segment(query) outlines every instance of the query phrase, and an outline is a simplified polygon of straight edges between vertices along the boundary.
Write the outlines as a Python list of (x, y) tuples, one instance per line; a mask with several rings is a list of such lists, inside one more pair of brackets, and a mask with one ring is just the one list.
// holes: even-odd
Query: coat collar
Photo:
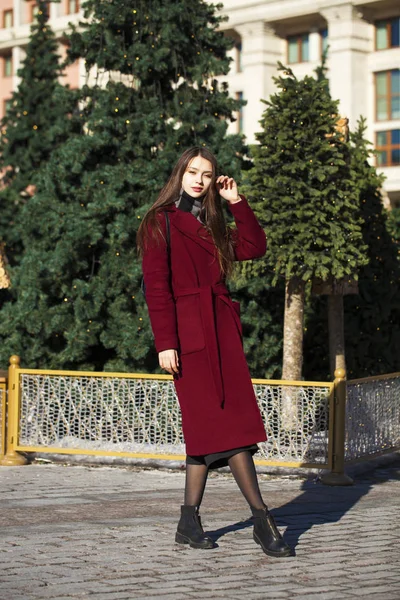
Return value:
[(174, 205), (170, 205), (167, 210), (170, 214), (171, 223), (183, 234), (188, 237), (201, 246), (211, 254), (214, 256), (215, 250), (215, 244), (211, 235), (207, 230), (192, 213), (183, 211), (178, 208)]

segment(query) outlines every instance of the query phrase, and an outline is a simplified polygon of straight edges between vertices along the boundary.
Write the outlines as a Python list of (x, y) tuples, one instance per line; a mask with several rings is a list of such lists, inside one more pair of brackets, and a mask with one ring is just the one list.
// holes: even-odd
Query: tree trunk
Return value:
[[(305, 289), (305, 282), (298, 278), (293, 278), (286, 282), (285, 297), (284, 329), (283, 360), (282, 379), (299, 381), (302, 377), (303, 347), (303, 324)], [(298, 388), (285, 386), (282, 391), (281, 418), (281, 424), (283, 429), (287, 431), (296, 431), (298, 427), (297, 411)]]
[(339, 294), (328, 295), (328, 313), (329, 335), (330, 374), (332, 381), (335, 377), (335, 370), (339, 368), (346, 369), (345, 360), (344, 320), (343, 295)]
[(303, 348), (303, 320), (304, 310), (305, 282), (297, 278), (293, 278), (286, 282), (285, 297), (284, 330), (283, 355), (283, 359), (282, 380), (301, 380), (302, 376)]

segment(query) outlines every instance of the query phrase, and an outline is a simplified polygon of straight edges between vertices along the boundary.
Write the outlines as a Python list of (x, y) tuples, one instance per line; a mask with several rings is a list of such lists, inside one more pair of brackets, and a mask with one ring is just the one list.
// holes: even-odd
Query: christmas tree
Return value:
[(17, 74), (21, 80), (17, 90), (13, 93), (9, 110), (1, 121), (0, 154), (0, 168), (2, 175), (0, 190), (1, 211), (0, 216), (0, 238), (7, 243), (7, 255), (12, 265), (16, 263), (21, 253), (21, 234), (20, 209), (35, 192), (38, 172), (45, 165), (53, 151), (66, 137), (72, 122), (67, 118), (74, 108), (74, 94), (58, 82), (62, 72), (58, 52), (58, 44), (54, 34), (48, 23), (49, 13), (49, 2), (38, 0), (38, 9), (26, 49), (26, 55)]
[(307, 76), (299, 81), (290, 69), (279, 63), (280, 76), (275, 79), (278, 90), (266, 103), (267, 107), (261, 120), (262, 131), (256, 135), (259, 145), (253, 147), (254, 167), (248, 173), (248, 184), (256, 211), (265, 226), (268, 243), (267, 254), (254, 265), (243, 265), (243, 271), (259, 277), (268, 277), (273, 270), (273, 284), (282, 276), (286, 282), (285, 305), (283, 379), (302, 379), (303, 321), (306, 286), (316, 280), (323, 282), (345, 282), (357, 279), (359, 268), (367, 263), (366, 248), (362, 235), (362, 221), (358, 200), (358, 192), (351, 170), (348, 147), (337, 128), (338, 102), (331, 99), (323, 65), (317, 69), (315, 78)]
[(159, 368), (145, 302), (139, 291), (141, 264), (136, 254), (135, 237), (142, 216), (152, 204), (182, 151), (191, 145), (205, 145), (215, 152), (223, 170), (233, 176), (239, 176), (244, 148), (241, 136), (226, 136), (227, 123), (240, 104), (229, 97), (226, 85), (217, 83), (216, 76), (228, 73), (229, 61), (225, 54), (231, 44), (218, 29), (221, 19), (215, 15), (213, 7), (200, 0), (172, 3), (138, 0), (136, 4), (90, 0), (83, 5), (86, 21), (70, 34), (69, 60), (84, 59), (87, 71), (87, 84), (82, 87), (79, 118), (84, 135), (72, 134), (67, 141), (55, 150), (39, 177), (38, 192), (29, 202), (24, 213), (29, 220), (24, 239), (27, 251), (18, 273), (17, 284), (20, 291), (16, 301), (3, 307), (1, 323), (2, 344), (1, 357), (4, 363), (10, 353), (21, 353), (24, 364), (63, 368), (152, 371)]

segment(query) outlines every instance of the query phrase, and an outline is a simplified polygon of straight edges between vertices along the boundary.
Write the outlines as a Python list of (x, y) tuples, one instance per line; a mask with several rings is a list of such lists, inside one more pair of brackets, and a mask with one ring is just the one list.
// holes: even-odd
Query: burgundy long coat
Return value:
[[(212, 237), (192, 213), (182, 211), (173, 204), (167, 208), (170, 219), (170, 238), (172, 279), (170, 280), (166, 242), (162, 239), (158, 248), (154, 242), (143, 255), (142, 267), (146, 288), (146, 298), (157, 353), (169, 349), (177, 349), (180, 363), (179, 374), (173, 377), (182, 415), (182, 423), (187, 455), (201, 455), (228, 450), (266, 440), (265, 430), (257, 403), (248, 366), (244, 355), (239, 303), (231, 299), (218, 263), (216, 248)], [(234, 235), (236, 260), (256, 259), (266, 253), (266, 236), (246, 198), (242, 195), (240, 201), (228, 205), (236, 224)], [(165, 236), (166, 229), (165, 216), (162, 211), (157, 216)]]

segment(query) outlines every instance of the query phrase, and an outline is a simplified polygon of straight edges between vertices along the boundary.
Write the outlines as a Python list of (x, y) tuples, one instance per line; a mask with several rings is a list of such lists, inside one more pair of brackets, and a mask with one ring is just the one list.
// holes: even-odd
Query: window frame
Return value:
[(400, 162), (392, 165), (392, 150), (400, 150), (400, 140), (398, 144), (392, 144), (391, 140), (383, 146), (378, 146), (378, 135), (381, 133), (386, 133), (388, 139), (388, 133), (391, 137), (391, 131), (399, 131), (400, 136), (400, 129), (394, 128), (396, 129), (389, 130), (375, 131), (375, 150), (378, 152), (386, 152), (388, 160), (386, 164), (378, 164), (378, 156), (376, 161), (377, 165), (377, 168), (396, 167), (400, 167)]
[[(4, 78), (8, 78), (13, 77), (14, 74), (13, 63), (12, 53), (7, 53), (2, 56), (3, 67), (2, 72)], [(9, 59), (10, 61), (11, 70), (9, 74), (7, 72), (7, 65)]]
[[(286, 36), (287, 48), (287, 64), (297, 64), (306, 63), (310, 62), (309, 53), (309, 40), (310, 32), (302, 32), (302, 33)], [(291, 39), (296, 39), (297, 43), (297, 59), (294, 63), (289, 60), (289, 44)], [(302, 49), (302, 45), (304, 37), (307, 37), (308, 45), (308, 56), (307, 60), (303, 60), (302, 55), (303, 54)]]
[[(3, 11), (3, 21), (2, 23), (3, 29), (10, 29), (14, 27), (14, 10), (12, 9), (7, 9)], [(7, 15), (11, 15), (11, 24), (10, 26), (6, 26), (6, 21)]]
[[(374, 27), (375, 31), (374, 40), (374, 51), (379, 52), (391, 49), (396, 49), (400, 48), (400, 32), (399, 35), (399, 46), (391, 46), (391, 38), (392, 22), (396, 20), (400, 20), (400, 16), (393, 17), (384, 19), (378, 19), (374, 21)], [(377, 48), (377, 23), (386, 21), (386, 37), (388, 44), (385, 48)]]
[(71, 12), (71, 7), (70, 9), (71, 4), (71, 0), (67, 0), (67, 14), (77, 14), (80, 10), (80, 0), (75, 0), (76, 6), (76, 10), (73, 12)]
[[(398, 69), (391, 69), (382, 71), (378, 71), (374, 72), (375, 110), (375, 122), (379, 123), (380, 122), (385, 121), (398, 120), (398, 117), (394, 118), (392, 115), (392, 109), (391, 102), (392, 104), (391, 81), (392, 73), (398, 71), (400, 76), (400, 68)], [(387, 86), (386, 100), (387, 118), (383, 119), (378, 119), (378, 97), (377, 80), (377, 76), (382, 73), (386, 73), (386, 88)], [(400, 92), (399, 97), (400, 99)]]

